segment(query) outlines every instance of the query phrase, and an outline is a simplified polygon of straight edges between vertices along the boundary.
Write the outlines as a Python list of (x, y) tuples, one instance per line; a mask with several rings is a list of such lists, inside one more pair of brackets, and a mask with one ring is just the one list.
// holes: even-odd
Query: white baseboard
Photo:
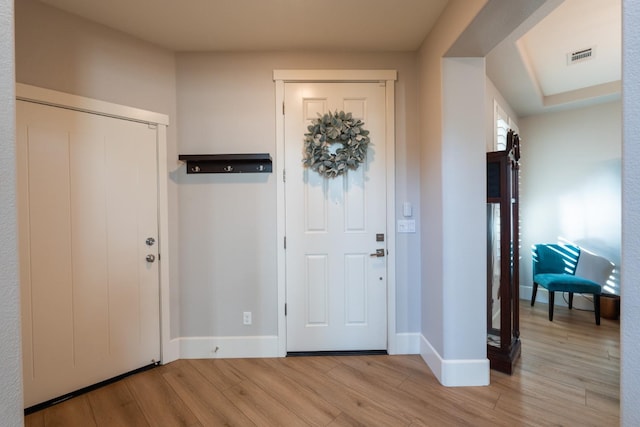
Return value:
[(180, 345), (180, 358), (185, 359), (208, 358), (262, 358), (279, 357), (278, 348), (278, 336), (241, 336), (239, 337), (185, 337), (179, 339)]
[(425, 337), (421, 336), (420, 354), (441, 384), (448, 387), (471, 386), (484, 386), (489, 385), (490, 379), (490, 367), (488, 359), (477, 359), (451, 360), (443, 359)]
[(396, 336), (395, 348), (393, 351), (389, 351), (389, 354), (395, 354), (399, 355), (404, 354), (420, 354), (420, 333), (397, 333)]
[(172, 339), (167, 343), (163, 343), (162, 347), (161, 362), (162, 364), (166, 364), (174, 361), (180, 359), (180, 339), (178, 338), (176, 339)]
[[(278, 351), (278, 336), (251, 336), (249, 337), (185, 337), (172, 340), (170, 344), (179, 349), (179, 356), (163, 358), (163, 363), (168, 363), (179, 358), (184, 359), (207, 358), (247, 358), (270, 357), (281, 357)], [(389, 354), (420, 354), (420, 333), (397, 333), (396, 337), (395, 350)]]
[[(532, 294), (533, 290), (532, 286), (520, 286), (519, 291), (519, 296), (521, 300), (531, 301)], [(548, 303), (548, 293), (546, 289), (539, 287), (536, 297), (536, 302), (544, 303)]]

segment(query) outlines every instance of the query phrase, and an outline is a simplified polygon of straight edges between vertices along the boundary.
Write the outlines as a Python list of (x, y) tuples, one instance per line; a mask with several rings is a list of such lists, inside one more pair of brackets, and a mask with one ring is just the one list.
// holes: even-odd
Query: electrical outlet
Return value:
[(246, 325), (251, 325), (252, 323), (252, 313), (250, 312), (243, 312), (243, 324)]

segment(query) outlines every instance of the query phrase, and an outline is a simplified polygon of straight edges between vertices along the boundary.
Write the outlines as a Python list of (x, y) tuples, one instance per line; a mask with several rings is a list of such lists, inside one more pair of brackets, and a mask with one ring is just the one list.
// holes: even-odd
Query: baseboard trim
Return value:
[(394, 352), (389, 354), (403, 355), (406, 354), (420, 354), (420, 341), (421, 333), (396, 333), (396, 340)]
[(488, 359), (459, 359), (455, 360), (447, 359), (443, 359), (427, 339), (421, 335), (420, 346), (420, 355), (442, 385), (449, 387), (478, 386), (484, 386), (489, 385), (490, 379), (490, 363)]
[[(519, 291), (519, 296), (521, 300), (526, 300), (530, 302), (531, 300), (533, 290), (532, 286), (520, 286)], [(536, 302), (544, 303), (548, 303), (548, 294), (546, 289), (539, 287), (536, 297)]]
[(230, 337), (184, 337), (179, 339), (180, 353), (180, 359), (213, 358), (260, 358), (279, 357), (278, 348), (278, 336), (232, 336)]
[(180, 359), (180, 341), (179, 337), (174, 339), (170, 339), (168, 343), (163, 343), (161, 349), (162, 349), (161, 358), (161, 363), (166, 364), (174, 361)]
[[(229, 337), (184, 337), (171, 340), (170, 345), (171, 350), (170, 357), (162, 363), (168, 363), (174, 360), (181, 359), (210, 358), (248, 358), (271, 357), (284, 357), (278, 352), (278, 336), (233, 336)], [(420, 333), (398, 333), (396, 336), (395, 351), (388, 354), (420, 354)]]

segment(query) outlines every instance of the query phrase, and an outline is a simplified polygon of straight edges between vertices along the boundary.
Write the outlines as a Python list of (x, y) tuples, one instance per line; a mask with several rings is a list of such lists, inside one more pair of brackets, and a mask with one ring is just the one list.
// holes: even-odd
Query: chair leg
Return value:
[(549, 291), (549, 321), (553, 321), (554, 302), (555, 298), (555, 292), (553, 291)]
[(573, 292), (569, 292), (568, 304), (568, 308), (571, 309), (572, 309), (573, 304), (573, 300), (574, 294)]
[(594, 308), (596, 321), (596, 325), (600, 325), (600, 295), (598, 295), (594, 294)]
[(531, 302), (531, 306), (534, 306), (535, 301), (538, 288), (538, 284), (534, 282), (533, 283), (533, 289)]

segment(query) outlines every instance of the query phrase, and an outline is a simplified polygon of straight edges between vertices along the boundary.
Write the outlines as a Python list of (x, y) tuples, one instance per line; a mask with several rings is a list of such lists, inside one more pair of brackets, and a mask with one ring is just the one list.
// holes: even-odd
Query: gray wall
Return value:
[[(421, 151), (421, 175), (420, 180), (422, 205), (421, 214), (422, 227), (421, 232), (422, 276), (421, 282), (421, 334), (439, 355), (445, 357), (445, 340), (457, 339), (452, 335), (447, 335), (444, 318), (451, 315), (444, 310), (455, 309), (455, 301), (445, 301), (445, 289), (448, 279), (445, 264), (452, 261), (445, 258), (442, 250), (445, 238), (444, 229), (446, 219), (443, 210), (446, 189), (443, 176), (446, 169), (455, 165), (443, 165), (442, 92), (442, 58), (447, 50), (483, 5), (484, 1), (465, 2), (461, 1), (452, 1), (448, 5), (422, 46), (419, 52), (420, 80), (420, 129)], [(463, 323), (469, 319), (463, 318)]]
[(17, 247), (15, 164), (15, 118), (13, 6), (12, 0), (0, 0), (0, 362), (0, 424), (10, 426), (23, 425), (22, 410), (22, 367), (20, 337), (20, 316)]
[[(620, 100), (579, 109), (538, 115), (520, 119), (520, 134), (522, 138), (521, 181), (521, 205), (522, 239), (521, 286), (532, 287), (532, 277), (530, 247), (536, 243), (556, 243), (560, 239), (577, 244), (587, 250), (605, 257), (620, 267), (621, 231), (621, 152), (622, 142), (621, 125), (622, 113)], [(528, 298), (531, 293), (523, 292), (523, 298)]]
[[(216, 175), (186, 176), (183, 166), (177, 175), (180, 186), (180, 277), (182, 306), (181, 335), (186, 337), (203, 336), (249, 336), (277, 334), (277, 304), (276, 249), (281, 242), (276, 242), (276, 174), (222, 176)], [(182, 53), (177, 56), (178, 130), (179, 152), (187, 154), (210, 153), (263, 152), (275, 154), (275, 92), (273, 77), (273, 69), (398, 69), (396, 88), (396, 211), (400, 219), (403, 201), (412, 202), (415, 216), (419, 216), (419, 148), (417, 134), (417, 75), (415, 53), (370, 54), (250, 53)], [(397, 235), (397, 332), (419, 332), (419, 299), (420, 253), (418, 233)], [(242, 311), (253, 311), (253, 324), (248, 327), (242, 325)]]
[(622, 173), (622, 228), (624, 237), (622, 241), (621, 352), (621, 398), (622, 426), (629, 427), (640, 425), (640, 365), (639, 361), (640, 349), (640, 287), (637, 282), (640, 274), (640, 210), (640, 63), (635, 56), (640, 50), (640, 34), (637, 30), (637, 24), (640, 20), (640, 3), (634, 0), (623, 0), (623, 77), (623, 150)]

